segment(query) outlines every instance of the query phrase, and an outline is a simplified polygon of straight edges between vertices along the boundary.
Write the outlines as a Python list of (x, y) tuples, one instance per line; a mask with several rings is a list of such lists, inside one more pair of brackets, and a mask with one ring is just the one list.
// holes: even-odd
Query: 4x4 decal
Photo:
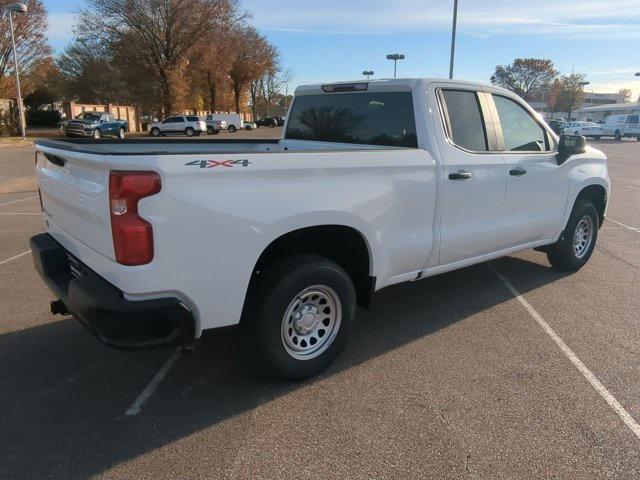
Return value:
[(247, 159), (241, 159), (237, 160), (227, 160), (223, 161), (207, 160), (198, 160), (186, 163), (185, 166), (199, 166), (199, 168), (203, 168), (226, 167), (231, 168), (237, 166), (247, 167), (252, 163)]

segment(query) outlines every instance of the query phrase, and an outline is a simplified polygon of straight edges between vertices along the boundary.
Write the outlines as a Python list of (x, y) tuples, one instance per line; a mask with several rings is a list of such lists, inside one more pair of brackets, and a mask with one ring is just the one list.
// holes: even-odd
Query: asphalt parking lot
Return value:
[[(172, 349), (127, 353), (104, 348), (71, 318), (54, 317), (48, 312), (52, 296), (35, 273), (28, 250), (28, 238), (43, 229), (33, 172), (33, 148), (0, 149), (0, 478), (109, 478), (138, 479), (235, 478), (268, 479), (303, 478), (396, 479), (420, 478), (531, 479), (640, 479), (640, 192), (640, 142), (603, 140), (591, 143), (608, 154), (613, 187), (611, 206), (591, 262), (577, 274), (567, 275), (551, 269), (544, 254), (531, 251), (418, 282), (382, 290), (370, 310), (361, 310), (349, 345), (336, 364), (318, 378), (299, 384), (280, 383), (246, 371), (240, 363), (233, 330), (208, 334), (190, 355)], [(276, 130), (261, 129), (249, 135), (277, 135)]]

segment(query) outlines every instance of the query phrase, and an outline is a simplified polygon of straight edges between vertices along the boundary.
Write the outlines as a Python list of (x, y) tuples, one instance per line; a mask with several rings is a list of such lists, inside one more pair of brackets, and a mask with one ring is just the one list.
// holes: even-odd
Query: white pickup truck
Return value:
[(36, 268), (58, 299), (51, 304), (52, 313), (72, 314), (106, 344), (122, 348), (148, 348), (178, 342), (191, 346), (204, 330), (239, 324), (259, 360), (286, 378), (303, 379), (318, 373), (333, 361), (345, 344), (358, 305), (367, 306), (374, 292), (391, 285), (416, 280), (534, 247), (546, 251), (553, 267), (576, 271), (588, 261), (605, 217), (610, 187), (605, 154), (586, 145), (584, 137), (564, 136), (559, 139), (528, 105), (509, 91), (483, 84), (435, 79), (401, 79), (298, 87), (281, 140), (196, 140), (37, 140), (36, 166), (46, 231), (30, 240)]

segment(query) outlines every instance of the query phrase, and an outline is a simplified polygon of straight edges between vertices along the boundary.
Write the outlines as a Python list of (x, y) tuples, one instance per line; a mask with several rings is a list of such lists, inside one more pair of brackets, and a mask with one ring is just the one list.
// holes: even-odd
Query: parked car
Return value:
[(565, 125), (565, 121), (556, 119), (552, 119), (547, 121), (548, 124), (554, 132), (555, 133), (559, 135), (562, 134)]
[(228, 129), (228, 123), (223, 120), (218, 120), (214, 119), (212, 115), (207, 115), (205, 118), (206, 130), (209, 135), (213, 134), (217, 135), (221, 131)]
[(266, 117), (258, 120), (254, 123), (259, 127), (264, 127), (275, 128), (277, 125), (277, 120), (274, 118), (270, 117)]
[(243, 129), (243, 122), (242, 118), (240, 114), (228, 113), (230, 114), (214, 114), (207, 116), (207, 118), (211, 117), (211, 120), (218, 120), (227, 122), (227, 131), (230, 133), (234, 133), (238, 130)]
[(243, 128), (246, 130), (254, 130), (258, 128), (258, 125), (254, 122), (243, 122)]
[(277, 116), (273, 118), (276, 120), (277, 124), (277, 126), (284, 126), (285, 122), (285, 119), (283, 117)]
[(623, 114), (621, 115), (611, 115), (605, 119), (604, 130), (604, 135), (608, 136), (612, 136), (619, 141), (625, 137), (634, 137), (640, 142), (640, 133), (639, 114)]
[(597, 140), (604, 135), (604, 130), (602, 126), (594, 122), (580, 121), (573, 121), (571, 122), (567, 122), (564, 126), (562, 133), (566, 135), (579, 135), (593, 138)]
[(64, 122), (62, 129), (64, 134), (68, 137), (74, 136), (91, 137), (95, 139), (99, 139), (103, 136), (114, 136), (124, 140), (128, 127), (128, 121), (116, 119), (112, 113), (96, 112), (83, 112), (74, 119)]
[(148, 125), (148, 134), (155, 137), (171, 134), (183, 134), (189, 137), (198, 136), (207, 131), (206, 122), (197, 116), (190, 116), (175, 116), (169, 117), (160, 122), (153, 122)]
[[(196, 142), (189, 144), (154, 143), (77, 146), (64, 140), (36, 139), (36, 170), (47, 231), (30, 239), (35, 266), (58, 300), (52, 303), (52, 313), (72, 314), (109, 346), (141, 349), (176, 343), (191, 345), (205, 330), (240, 324), (246, 352), (284, 377), (304, 380), (329, 366), (345, 346), (358, 305), (368, 306), (374, 291), (403, 282), (411, 282), (534, 247), (545, 252), (551, 264), (559, 270), (576, 271), (589, 261), (606, 214), (610, 185), (606, 156), (579, 136), (557, 136), (522, 99), (506, 89), (459, 80), (400, 79), (297, 87), (283, 139), (215, 144)], [(358, 122), (331, 121), (346, 116)]]

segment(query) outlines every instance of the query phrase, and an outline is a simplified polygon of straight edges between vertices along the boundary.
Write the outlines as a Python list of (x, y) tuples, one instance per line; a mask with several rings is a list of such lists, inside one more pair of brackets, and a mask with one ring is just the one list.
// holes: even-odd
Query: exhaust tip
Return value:
[(50, 304), (50, 309), (52, 314), (55, 315), (68, 315), (69, 313), (66, 306), (65, 305), (61, 300), (55, 300), (57, 301), (52, 301)]

